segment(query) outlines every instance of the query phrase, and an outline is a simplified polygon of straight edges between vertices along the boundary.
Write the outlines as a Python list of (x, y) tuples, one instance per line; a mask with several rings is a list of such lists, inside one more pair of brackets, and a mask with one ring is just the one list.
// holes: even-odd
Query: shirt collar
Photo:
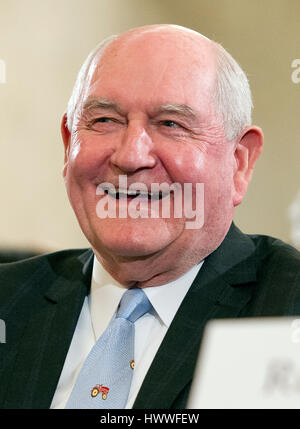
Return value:
[[(99, 338), (109, 323), (116, 310), (122, 296), (126, 288), (120, 284), (105, 270), (100, 262), (94, 257), (91, 285), (91, 290), (89, 298), (89, 304), (91, 313), (92, 323), (96, 340)], [(180, 277), (173, 281), (163, 285), (144, 288), (143, 289), (160, 319), (165, 324), (168, 329), (181, 303), (194, 280), (203, 263), (203, 261), (193, 267)]]
[(149, 287), (143, 289), (156, 312), (167, 327), (169, 327), (186, 294), (188, 291), (194, 280), (204, 261), (196, 265), (180, 277), (175, 280), (163, 285), (154, 287)]

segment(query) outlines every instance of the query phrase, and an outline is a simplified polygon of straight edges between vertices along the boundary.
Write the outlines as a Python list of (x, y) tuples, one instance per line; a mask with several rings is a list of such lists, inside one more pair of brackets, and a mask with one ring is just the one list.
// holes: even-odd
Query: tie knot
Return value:
[(133, 323), (142, 316), (150, 310), (152, 306), (149, 300), (143, 290), (138, 288), (128, 289), (123, 295), (121, 299), (119, 307), (117, 311), (116, 318), (123, 318), (128, 320)]

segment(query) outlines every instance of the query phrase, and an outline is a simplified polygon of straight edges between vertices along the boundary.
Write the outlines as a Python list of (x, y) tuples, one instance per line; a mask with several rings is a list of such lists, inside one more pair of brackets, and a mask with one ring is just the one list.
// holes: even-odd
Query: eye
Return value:
[(119, 127), (123, 125), (123, 123), (119, 118), (107, 116), (100, 116), (92, 118), (87, 122), (87, 129), (95, 131), (101, 133), (116, 131)]
[(113, 121), (113, 119), (106, 117), (101, 117), (94, 119), (93, 123), (98, 123), (96, 122), (105, 123)]
[(165, 120), (162, 122), (162, 126), (163, 125), (167, 127), (180, 127), (180, 125), (178, 123), (171, 120)]
[(97, 117), (91, 120), (88, 125), (90, 129), (91, 128), (96, 127), (97, 129), (110, 127), (116, 125), (120, 123), (116, 118), (103, 116), (104, 117)]

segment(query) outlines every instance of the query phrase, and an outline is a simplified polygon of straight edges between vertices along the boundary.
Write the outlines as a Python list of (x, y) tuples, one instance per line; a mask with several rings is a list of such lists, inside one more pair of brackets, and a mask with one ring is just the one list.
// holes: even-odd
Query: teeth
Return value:
[(159, 193), (144, 192), (140, 192), (136, 190), (117, 190), (113, 188), (107, 188), (106, 187), (105, 192), (110, 195), (114, 198), (119, 198), (134, 197), (138, 196), (143, 198), (160, 199), (166, 196), (168, 194), (166, 193), (159, 192)]
[(135, 196), (139, 194), (139, 195), (143, 194), (138, 192), (138, 191), (127, 190), (129, 191), (125, 191), (125, 193), (129, 196)]

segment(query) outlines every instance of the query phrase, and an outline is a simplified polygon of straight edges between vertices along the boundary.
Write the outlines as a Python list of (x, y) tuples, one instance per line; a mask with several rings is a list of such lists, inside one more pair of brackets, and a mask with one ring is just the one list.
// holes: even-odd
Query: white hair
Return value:
[[(234, 140), (242, 131), (247, 126), (251, 124), (252, 97), (247, 77), (239, 65), (227, 51), (219, 44), (214, 42), (216, 53), (217, 62), (216, 77), (216, 82), (214, 98), (215, 107), (217, 115), (221, 118), (226, 136), (229, 141)], [(118, 36), (113, 35), (100, 42), (88, 56), (79, 71), (72, 94), (68, 103), (67, 112), (67, 126), (70, 132), (76, 128), (77, 123), (81, 116), (83, 101), (86, 97), (89, 86), (100, 57), (104, 51)]]
[(215, 43), (217, 64), (216, 77), (215, 100), (215, 107), (217, 112), (222, 118), (224, 130), (229, 141), (234, 140), (242, 131), (245, 127), (251, 124), (251, 114), (253, 106), (251, 92), (248, 80), (244, 72), (239, 65), (229, 53), (219, 44)]

